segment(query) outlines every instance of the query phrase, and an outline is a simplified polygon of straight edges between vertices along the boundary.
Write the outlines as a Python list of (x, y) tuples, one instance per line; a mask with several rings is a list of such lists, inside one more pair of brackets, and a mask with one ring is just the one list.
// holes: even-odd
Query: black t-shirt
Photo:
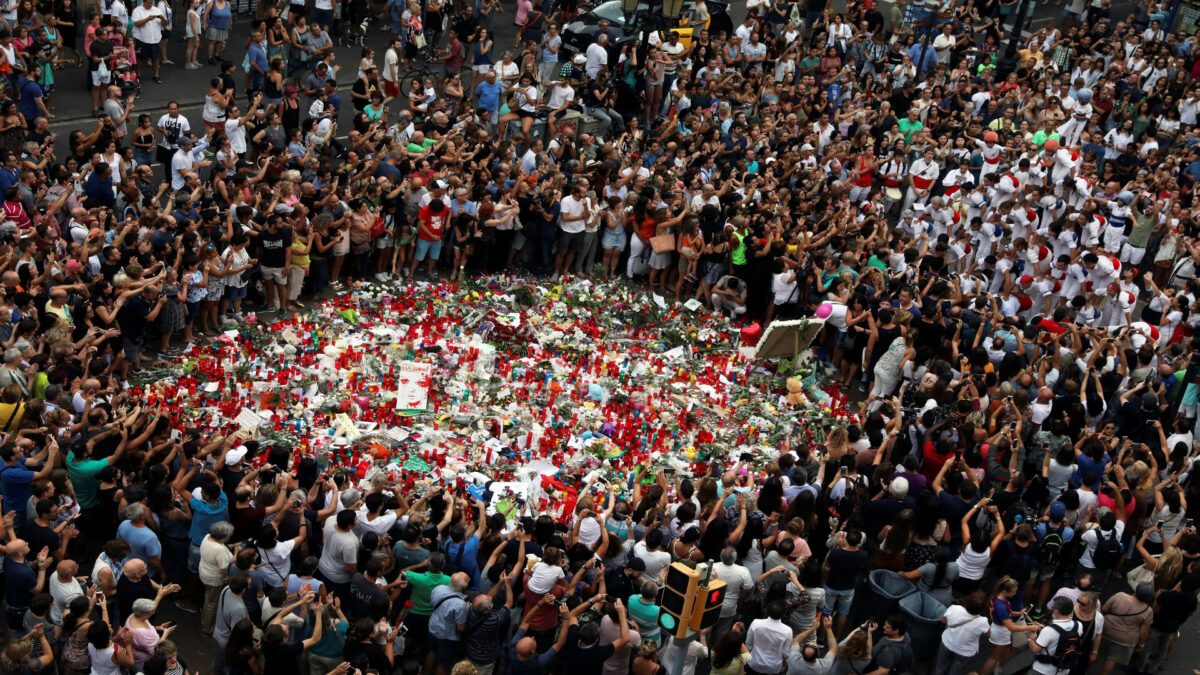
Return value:
[(117, 580), (116, 595), (118, 612), (117, 623), (123, 624), (125, 618), (129, 616), (134, 602), (138, 599), (152, 599), (156, 597), (156, 591), (147, 573), (139, 582), (131, 582), (128, 577), (124, 576)]
[(351, 667), (364, 669), (369, 668), (381, 673), (391, 672), (392, 666), (385, 654), (382, 647), (372, 642), (355, 642), (346, 644), (344, 654), (344, 661), (351, 663)]
[(303, 650), (303, 645), (298, 642), (262, 647), (262, 654), (264, 658), (262, 670), (262, 675), (294, 675), (296, 668), (296, 660)]
[(145, 331), (147, 315), (151, 312), (151, 307), (141, 294), (132, 296), (119, 311), (118, 316), (122, 332), (122, 337), (136, 341), (142, 339)]
[(39, 525), (35, 520), (30, 520), (26, 523), (23, 534), (31, 552), (36, 552), (41, 551), (44, 547), (52, 551), (57, 550), (61, 542), (60, 537), (51, 527)]
[(616, 652), (612, 645), (593, 645), (589, 647), (582, 647), (579, 643), (579, 625), (572, 625), (569, 630), (566, 643), (562, 655), (565, 666), (564, 671), (569, 672), (573, 675), (598, 675), (602, 673), (604, 662)]
[(1003, 575), (1010, 576), (1020, 583), (1025, 583), (1029, 579), (1036, 561), (1036, 549), (1033, 543), (1023, 547), (1012, 540), (1004, 540), (998, 550), (996, 555), (1002, 562), (999, 567)]
[(274, 233), (265, 230), (259, 237), (261, 248), (260, 264), (264, 267), (273, 268), (283, 268), (286, 260), (286, 249), (292, 245), (292, 234), (290, 228), (283, 228)]
[(350, 604), (351, 616), (368, 616), (373, 601), (379, 598), (386, 598), (387, 594), (376, 583), (365, 578), (366, 577), (361, 572), (354, 574), (350, 582)]
[(851, 590), (856, 586), (859, 573), (867, 568), (869, 561), (867, 553), (861, 549), (852, 551), (838, 548), (831, 551), (826, 561), (829, 571), (826, 583), (827, 587), (833, 590)]
[(1197, 609), (1198, 601), (1196, 595), (1172, 590), (1162, 591), (1157, 600), (1157, 606), (1152, 627), (1167, 633), (1175, 633)]

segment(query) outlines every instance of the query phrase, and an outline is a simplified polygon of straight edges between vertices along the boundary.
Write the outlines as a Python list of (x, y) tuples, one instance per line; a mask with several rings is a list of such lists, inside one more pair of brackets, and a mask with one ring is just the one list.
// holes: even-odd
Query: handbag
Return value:
[(371, 226), (370, 235), (372, 239), (375, 239), (381, 237), (386, 233), (386, 228), (383, 216), (377, 216)]
[(415, 32), (414, 39), (414, 43), (418, 50), (425, 48), (427, 43), (423, 32)]
[(665, 234), (650, 238), (649, 243), (654, 253), (668, 253), (675, 250), (675, 238), (674, 234)]
[[(1028, 631), (1013, 631), (1011, 634), (1011, 647), (1018, 650), (1023, 650), (1028, 645), (1030, 632)], [(1033, 624), (1032, 620), (1027, 615), (1023, 614), (1012, 621), (1016, 626), (1028, 626)]]

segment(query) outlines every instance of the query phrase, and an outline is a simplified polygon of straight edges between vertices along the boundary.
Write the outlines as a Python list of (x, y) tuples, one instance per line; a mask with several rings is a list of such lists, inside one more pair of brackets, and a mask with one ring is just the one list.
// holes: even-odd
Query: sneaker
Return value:
[(179, 600), (174, 601), (175, 607), (188, 613), (195, 614), (199, 613), (200, 608), (194, 604)]
[(374, 274), (374, 278), (378, 281), (382, 281), (381, 282), (390, 280), (387, 274), (382, 272)]

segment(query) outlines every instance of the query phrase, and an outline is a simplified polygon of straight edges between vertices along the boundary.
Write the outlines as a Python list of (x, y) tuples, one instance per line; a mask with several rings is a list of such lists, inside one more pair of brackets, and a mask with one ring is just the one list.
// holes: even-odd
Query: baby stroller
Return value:
[(135, 97), (140, 96), (141, 92), (141, 87), (140, 82), (137, 76), (135, 66), (129, 59), (122, 57), (114, 61), (114, 66), (112, 72), (112, 82), (121, 88), (122, 96), (126, 98), (131, 95)]

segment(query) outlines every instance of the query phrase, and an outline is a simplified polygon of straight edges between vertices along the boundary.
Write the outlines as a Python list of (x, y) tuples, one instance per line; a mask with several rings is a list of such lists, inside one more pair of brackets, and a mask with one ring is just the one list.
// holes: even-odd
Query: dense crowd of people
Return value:
[[(708, 8), (689, 5), (687, 45), (677, 30), (628, 34), (604, 21), (584, 53), (569, 52), (560, 27), (580, 12), (575, 2), (361, 2), (259, 3), (245, 52), (230, 46), (230, 0), (189, 0), (185, 11), (160, 0), (103, 0), (81, 13), (70, 0), (24, 0), (0, 7), (5, 101), (0, 107), (0, 341), (0, 448), (7, 631), (0, 674), (338, 673), (654, 673), (778, 674), (986, 673), (1029, 663), (1041, 675), (1159, 671), (1197, 605), (1200, 418), (1199, 208), (1191, 195), (1200, 172), (1197, 38), (1171, 30), (1171, 3), (1145, 0), (1120, 17), (1108, 1), (1067, 0), (1058, 19), (1010, 43), (1008, 28), (1034, 1), (858, 2), (835, 14), (824, 1), (752, 0), (732, 33), (709, 29)], [(692, 299), (746, 323), (814, 315), (826, 321), (818, 350), (840, 388), (862, 402), (860, 422), (835, 428), (820, 445), (793, 438), (767, 464), (717, 462), (693, 477), (638, 474), (624, 493), (568, 475), (584, 497), (559, 521), (527, 504), (503, 513), (455, 488), (406, 495), (382, 477), (369, 481), (232, 436), (176, 427), (126, 383), (154, 354), (175, 355), (256, 310), (278, 317), (367, 282), (401, 283), (482, 273), (623, 277), (677, 303)], [(728, 585), (720, 622), (684, 645), (659, 630), (659, 591), (672, 562), (699, 567)], [(188, 119), (174, 102), (159, 119), (133, 113), (143, 78), (160, 79), (170, 32), (184, 24), (184, 68), (213, 69), (200, 119)], [(870, 619), (860, 597), (885, 578), (908, 580), (942, 608), (935, 654), (915, 651), (906, 612)], [(75, 71), (87, 78), (97, 122), (63, 136), (50, 133), (55, 79)], [(378, 12), (389, 31), (386, 47), (344, 68), (334, 62), (333, 37)], [(171, 641), (182, 632), (210, 641), (203, 659)], [(178, 627), (160, 617), (164, 602), (196, 615)], [(494, 21), (515, 22), (516, 44), (496, 44)], [(336, 125), (343, 104), (355, 111), (348, 130)]]

